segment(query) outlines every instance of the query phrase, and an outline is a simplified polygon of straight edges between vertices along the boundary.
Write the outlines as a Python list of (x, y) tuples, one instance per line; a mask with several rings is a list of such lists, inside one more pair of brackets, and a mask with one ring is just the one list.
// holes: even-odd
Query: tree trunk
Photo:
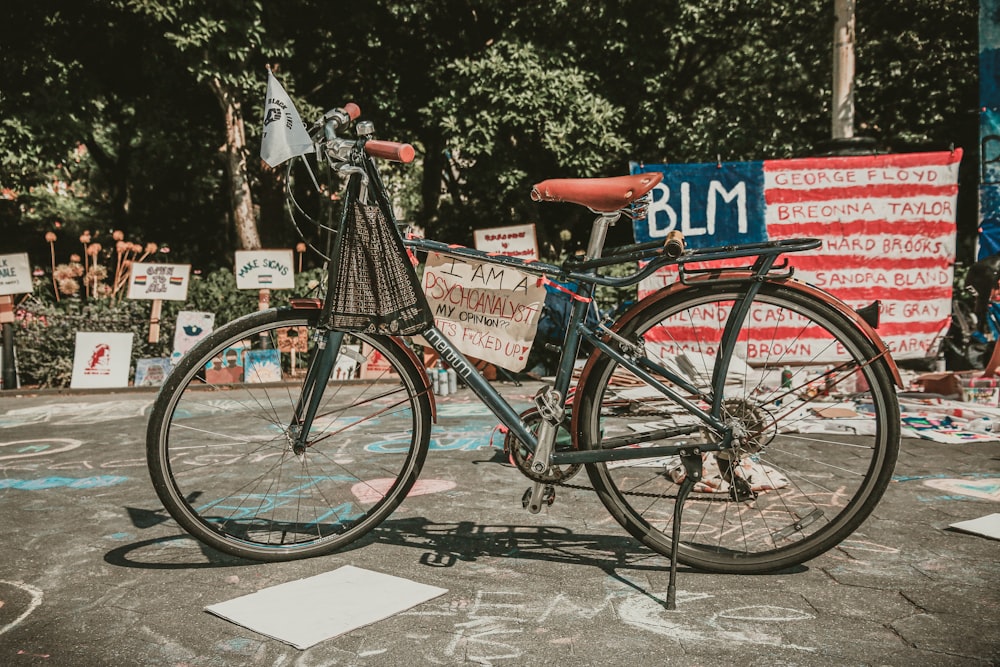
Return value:
[(261, 248), (261, 242), (254, 213), (253, 201), (247, 173), (247, 153), (244, 123), (240, 104), (221, 81), (216, 78), (209, 83), (224, 113), (226, 132), (226, 144), (222, 147), (229, 184), (229, 189), (232, 213), (239, 249), (251, 250)]

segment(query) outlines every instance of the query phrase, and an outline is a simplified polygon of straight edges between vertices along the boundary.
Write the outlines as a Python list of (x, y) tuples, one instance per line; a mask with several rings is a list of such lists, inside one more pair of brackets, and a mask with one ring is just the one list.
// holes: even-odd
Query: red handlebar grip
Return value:
[(406, 163), (410, 163), (415, 158), (415, 149), (409, 144), (378, 140), (370, 140), (365, 143), (365, 151), (373, 157)]
[(353, 120), (357, 119), (360, 115), (361, 111), (358, 105), (352, 102), (348, 102), (350, 103), (345, 104), (342, 111), (346, 112), (350, 119)]

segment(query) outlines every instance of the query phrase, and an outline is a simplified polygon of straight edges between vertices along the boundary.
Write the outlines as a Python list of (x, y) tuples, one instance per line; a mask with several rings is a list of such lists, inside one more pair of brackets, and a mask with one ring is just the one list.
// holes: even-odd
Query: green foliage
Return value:
[(169, 356), (173, 332), (172, 324), (161, 328), (160, 344), (148, 344), (150, 302), (128, 301), (112, 306), (104, 299), (85, 301), (64, 298), (58, 305), (34, 301), (26, 302), (19, 314), (19, 325), (15, 334), (15, 348), (19, 378), (22, 386), (68, 387), (72, 377), (76, 332), (110, 332), (133, 333), (132, 358)]
[[(116, 332), (133, 334), (132, 371), (138, 358), (171, 356), (177, 315), (180, 310), (215, 313), (215, 327), (258, 309), (258, 294), (251, 290), (237, 290), (233, 271), (218, 270), (204, 276), (192, 275), (186, 302), (163, 301), (158, 343), (149, 343), (151, 301), (126, 299), (118, 301), (107, 298), (64, 298), (57, 302), (46, 296), (28, 298), (19, 308), (15, 337), (15, 348), (20, 382), (23, 386), (68, 387), (71, 379), (77, 332)], [(297, 274), (295, 290), (273, 292), (270, 305), (275, 307), (287, 305), (289, 297), (315, 295), (322, 277), (322, 270), (316, 269)], [(35, 293), (41, 295), (51, 291), (46, 283), (36, 280)]]
[[(559, 0), (544, 2), (382, 0), (360, 3), (296, 0), (280, 3), (180, 0), (43, 0), (6, 6), (0, 36), (0, 188), (10, 188), (19, 199), (0, 207), (0, 236), (7, 247), (30, 251), (36, 264), (47, 264), (37, 237), (60, 220), (68, 231), (122, 229), (129, 235), (171, 245), (176, 257), (206, 271), (230, 266), (235, 242), (231, 178), (218, 150), (227, 140), (220, 95), (237, 103), (246, 117), (246, 166), (265, 246), (288, 247), (279, 173), (261, 169), (256, 159), (265, 64), (273, 64), (304, 117), (353, 99), (374, 122), (380, 138), (410, 141), (420, 149), (420, 161), (393, 178), (402, 215), (449, 241), (468, 240), (471, 228), (533, 221), (554, 247), (560, 230), (585, 235), (580, 212), (556, 206), (534, 207), (528, 200), (529, 186), (543, 177), (624, 173), (628, 160), (686, 162), (784, 157), (810, 153), (829, 136), (833, 4), (828, 0), (765, 2), (758, 0), (618, 0), (608, 3)], [(889, 0), (857, 4), (856, 129), (877, 140), (882, 151), (958, 145), (966, 149), (959, 214), (960, 252), (968, 254), (976, 230), (977, 78), (977, 4), (971, 0)], [(56, 180), (67, 181), (76, 197), (52, 201), (42, 192)], [(78, 165), (66, 161), (81, 144), (87, 151)]]
[(447, 64), (439, 75), (442, 93), (424, 112), (430, 122), (437, 122), (450, 156), (449, 165), (455, 187), (449, 188), (451, 218), (464, 223), (465, 229), (453, 229), (456, 240), (470, 241), (472, 228), (504, 223), (504, 218), (524, 217), (530, 184), (547, 176), (570, 175), (606, 175), (625, 161), (630, 147), (616, 129), (616, 120), (623, 112), (594, 91), (595, 77), (577, 68), (561, 66), (557, 59), (543, 57), (532, 45), (501, 41), (494, 44), (478, 57), (463, 59)]
[[(629, 160), (677, 162), (760, 159), (810, 154), (829, 136), (833, 5), (829, 0), (774, 2), (755, 0), (645, 0), (528, 2), (433, 0), (377, 0), (350, 4), (318, 0), (200, 2), (196, 0), (42, 0), (7, 4), (0, 32), (0, 186), (0, 218), (0, 252), (28, 252), (35, 266), (51, 266), (45, 232), (58, 232), (57, 262), (64, 262), (85, 229), (107, 247), (112, 230), (171, 248), (170, 260), (195, 265), (187, 304), (164, 303), (162, 345), (170, 346), (173, 318), (179, 309), (216, 312), (218, 324), (257, 308), (257, 294), (236, 290), (233, 275), (234, 177), (218, 148), (227, 144), (227, 111), (244, 115), (247, 144), (242, 149), (264, 246), (288, 247), (296, 241), (285, 218), (281, 171), (261, 170), (257, 157), (266, 63), (273, 65), (304, 118), (353, 99), (376, 126), (379, 138), (408, 141), (418, 146), (419, 161), (387, 172), (399, 218), (426, 226), (429, 234), (452, 242), (469, 242), (472, 229), (535, 221), (546, 256), (572, 251), (586, 235), (589, 215), (578, 207), (530, 204), (529, 186), (547, 177), (623, 174)], [(961, 146), (966, 150), (959, 196), (959, 260), (969, 260), (977, 225), (977, 3), (972, 0), (887, 0), (857, 4), (856, 130), (889, 151)], [(21, 373), (38, 373), (36, 381), (58, 387), (67, 380), (75, 326), (136, 333), (136, 355), (159, 356), (166, 348), (146, 348), (149, 302), (53, 301), (48, 281), (25, 306), (49, 325), (18, 337)], [(318, 276), (319, 269), (299, 276), (300, 283)], [(628, 235), (628, 225), (620, 224), (612, 233)]]

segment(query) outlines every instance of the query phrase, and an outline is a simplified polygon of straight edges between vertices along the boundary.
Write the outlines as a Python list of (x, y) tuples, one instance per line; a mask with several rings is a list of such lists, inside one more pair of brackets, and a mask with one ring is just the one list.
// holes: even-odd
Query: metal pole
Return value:
[(834, 0), (835, 12), (835, 20), (833, 42), (833, 87), (831, 135), (833, 139), (850, 139), (854, 137), (854, 92), (855, 58), (854, 52), (855, 36), (855, 0)]
[(17, 380), (14, 356), (14, 325), (8, 322), (2, 324), (3, 332), (3, 344), (2, 359), (3, 365), (2, 378), (3, 390), (12, 390), (17, 388)]

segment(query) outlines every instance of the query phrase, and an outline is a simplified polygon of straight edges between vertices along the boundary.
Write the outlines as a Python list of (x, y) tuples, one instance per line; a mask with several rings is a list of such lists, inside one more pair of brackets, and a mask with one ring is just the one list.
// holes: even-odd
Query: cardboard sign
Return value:
[(262, 250), (236, 251), (235, 259), (236, 265), (236, 280), (238, 289), (294, 289), (294, 279), (293, 250), (287, 250)]
[(393, 377), (396, 375), (386, 358), (376, 349), (365, 343), (363, 346), (362, 352), (365, 362), (361, 364), (360, 375), (361, 379), (378, 379), (388, 377)]
[(30, 293), (33, 289), (30, 263), (26, 252), (17, 254), (0, 255), (0, 295), (8, 295)]
[(283, 353), (304, 353), (308, 351), (309, 336), (307, 327), (302, 326), (300, 327), (286, 327), (277, 329), (277, 347)]
[(133, 338), (133, 333), (104, 333), (77, 332), (71, 388), (108, 388), (128, 386)]
[(545, 299), (545, 290), (539, 278), (511, 268), (473, 263), (429, 252), (423, 278), (423, 288), (438, 327), (463, 353), (516, 372), (525, 368)]
[(538, 260), (538, 254), (536, 232), (534, 223), (525, 225), (511, 226), (474, 230), (474, 238), (475, 248), (487, 252), (503, 254), (526, 260), (531, 259)]
[(133, 299), (168, 300), (175, 300), (182, 301), (186, 300), (191, 266), (179, 264), (145, 263), (136, 263), (132, 265), (130, 278), (128, 298)]

